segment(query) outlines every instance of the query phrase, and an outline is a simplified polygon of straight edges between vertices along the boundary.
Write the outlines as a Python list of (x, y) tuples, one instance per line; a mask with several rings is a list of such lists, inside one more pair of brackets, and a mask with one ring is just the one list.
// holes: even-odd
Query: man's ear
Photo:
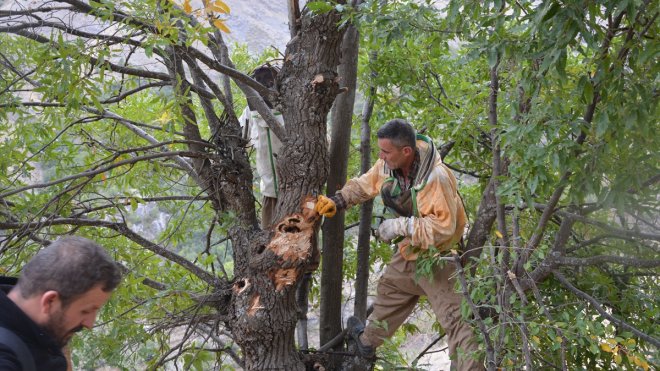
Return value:
[(403, 154), (406, 156), (410, 156), (414, 154), (413, 148), (409, 146), (404, 146), (402, 150)]
[(50, 314), (60, 302), (60, 297), (58, 291), (51, 290), (44, 292), (41, 296), (40, 302), (41, 306), (41, 312), (44, 314)]

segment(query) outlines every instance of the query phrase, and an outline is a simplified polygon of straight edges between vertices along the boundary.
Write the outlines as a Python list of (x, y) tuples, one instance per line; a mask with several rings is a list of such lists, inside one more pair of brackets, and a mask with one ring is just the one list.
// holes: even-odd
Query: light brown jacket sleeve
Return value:
[(365, 202), (376, 197), (379, 193), (384, 180), (389, 176), (384, 170), (384, 161), (379, 159), (372, 168), (358, 178), (350, 179), (338, 193), (340, 193), (346, 202), (348, 207)]

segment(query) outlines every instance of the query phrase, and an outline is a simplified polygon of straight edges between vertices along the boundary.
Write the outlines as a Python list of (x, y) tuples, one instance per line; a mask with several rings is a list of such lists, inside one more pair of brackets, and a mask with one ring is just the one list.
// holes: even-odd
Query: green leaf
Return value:
[(608, 131), (610, 124), (609, 116), (608, 116), (607, 112), (601, 112), (596, 116), (595, 120), (596, 128), (596, 137), (598, 138), (602, 138), (607, 131)]
[(566, 78), (567, 77), (566, 72), (567, 54), (565, 50), (562, 50), (559, 56), (555, 65), (555, 67), (558, 73), (562, 78)]
[(499, 53), (497, 47), (493, 47), (488, 50), (488, 64), (490, 69), (494, 68), (497, 64), (499, 60)]
[(333, 5), (329, 3), (321, 1), (313, 1), (315, 2), (310, 2), (306, 4), (306, 7), (312, 11), (316, 13), (325, 13), (330, 11), (333, 9)]
[(593, 101), (594, 95), (594, 89), (592, 84), (590, 80), (585, 78), (586, 82), (583, 87), (582, 97), (587, 104), (589, 104)]
[(558, 2), (553, 2), (548, 10), (544, 15), (541, 22), (545, 22), (554, 17), (557, 12), (561, 9), (560, 3)]

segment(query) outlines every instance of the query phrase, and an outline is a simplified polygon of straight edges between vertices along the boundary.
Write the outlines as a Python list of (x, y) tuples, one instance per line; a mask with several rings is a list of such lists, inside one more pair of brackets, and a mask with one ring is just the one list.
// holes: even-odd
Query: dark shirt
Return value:
[[(16, 283), (16, 278), (0, 277), (0, 326), (6, 328), (11, 331), (21, 338), (32, 354), (37, 370), (60, 371), (65, 371), (67, 368), (66, 360), (60, 348), (52, 337), (46, 333), (17, 306), (6, 295)], [(14, 352), (5, 345), (0, 344), (0, 370), (5, 371), (21, 371), (21, 366)]]
[(411, 169), (406, 177), (401, 169), (392, 170), (391, 172), (393, 177), (397, 179), (399, 185), (402, 191), (405, 191), (410, 189), (414, 183), (418, 172), (420, 167), (420, 157), (419, 150), (415, 149), (415, 157), (412, 164)]

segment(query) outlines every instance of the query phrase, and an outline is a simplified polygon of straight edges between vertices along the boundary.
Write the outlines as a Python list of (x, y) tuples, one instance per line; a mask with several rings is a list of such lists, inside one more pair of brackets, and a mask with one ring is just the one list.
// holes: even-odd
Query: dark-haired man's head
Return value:
[(112, 292), (118, 285), (121, 279), (121, 274), (117, 265), (100, 245), (83, 237), (69, 236), (59, 239), (36, 254), (24, 267), (15, 288), (9, 293), (9, 297), (35, 322), (40, 325), (62, 345), (66, 344), (75, 333), (83, 328), (91, 328), (95, 321), (97, 313), (110, 297)]
[(389, 121), (379, 128), (377, 132), (378, 144), (380, 150), (379, 154), (379, 158), (383, 160), (390, 169), (402, 169), (406, 172), (413, 162), (416, 152), (416, 133), (411, 124), (404, 120), (400, 119), (394, 119)]
[[(251, 74), (251, 77), (261, 84), (270, 89), (274, 88), (277, 76), (279, 69), (275, 66), (268, 64), (266, 64), (256, 68)], [(264, 100), (268, 107), (272, 109), (272, 103), (264, 97)], [(253, 106), (249, 108), (253, 111)]]
[(387, 122), (378, 129), (377, 134), (377, 139), (388, 139), (395, 145), (399, 147), (409, 146), (413, 148), (416, 146), (416, 132), (412, 125), (403, 119), (394, 119)]

